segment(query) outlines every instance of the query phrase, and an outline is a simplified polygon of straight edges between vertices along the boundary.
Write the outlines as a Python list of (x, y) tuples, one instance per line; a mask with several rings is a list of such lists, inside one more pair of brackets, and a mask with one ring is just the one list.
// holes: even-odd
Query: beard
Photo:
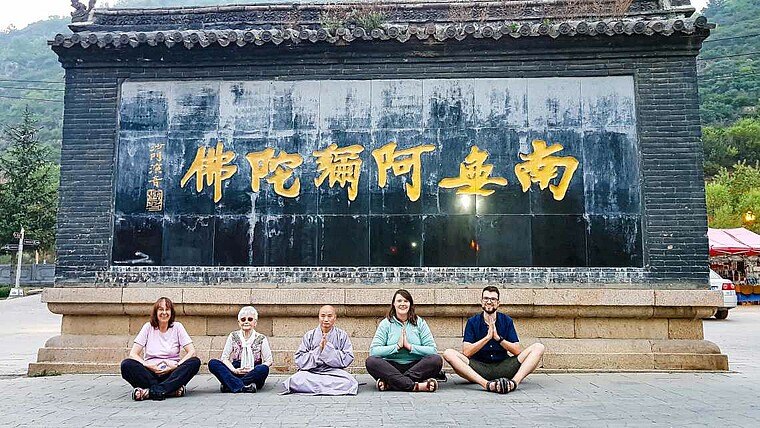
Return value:
[(497, 310), (498, 309), (493, 306), (489, 307), (485, 305), (482, 305), (482, 308), (485, 313), (490, 315), (495, 313)]

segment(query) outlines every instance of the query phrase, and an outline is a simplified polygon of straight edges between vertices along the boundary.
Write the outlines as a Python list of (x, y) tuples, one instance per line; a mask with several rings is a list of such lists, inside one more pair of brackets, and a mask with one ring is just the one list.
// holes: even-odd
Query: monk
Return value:
[(294, 360), (299, 371), (282, 383), (287, 393), (301, 393), (315, 395), (356, 395), (358, 391), (358, 381), (344, 369), (350, 365), (354, 359), (352, 344), (346, 332), (334, 326), (337, 318), (335, 307), (328, 305), (323, 305), (319, 311), (319, 326), (305, 334), (301, 345), (294, 355)]

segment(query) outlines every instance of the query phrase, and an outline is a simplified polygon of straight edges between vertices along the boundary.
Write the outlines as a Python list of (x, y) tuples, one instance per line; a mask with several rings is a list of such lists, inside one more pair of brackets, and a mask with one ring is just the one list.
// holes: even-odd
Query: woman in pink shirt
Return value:
[[(167, 396), (182, 397), (186, 391), (185, 385), (198, 373), (201, 363), (197, 357), (192, 341), (182, 324), (174, 321), (175, 315), (173, 304), (169, 298), (161, 297), (154, 303), (150, 321), (144, 324), (134, 341), (129, 357), (121, 363), (121, 376), (134, 387), (132, 394), (133, 400), (138, 401), (147, 399), (162, 400)], [(185, 356), (180, 359), (180, 348), (185, 350)]]

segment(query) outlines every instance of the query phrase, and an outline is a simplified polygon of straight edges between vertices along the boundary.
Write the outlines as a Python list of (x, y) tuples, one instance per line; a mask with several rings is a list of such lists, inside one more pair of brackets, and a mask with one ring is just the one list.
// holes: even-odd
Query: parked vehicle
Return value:
[(723, 278), (711, 269), (710, 272), (710, 286), (711, 290), (722, 290), (724, 304), (723, 307), (718, 308), (715, 314), (715, 319), (723, 319), (727, 318), (729, 309), (735, 308), (737, 305), (737, 298), (734, 284), (729, 280)]

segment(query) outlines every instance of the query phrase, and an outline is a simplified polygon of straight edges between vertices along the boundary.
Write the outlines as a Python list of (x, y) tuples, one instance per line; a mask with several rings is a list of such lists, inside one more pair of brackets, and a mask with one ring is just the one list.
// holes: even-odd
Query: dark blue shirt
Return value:
[[(508, 358), (509, 354), (499, 343), (491, 339), (476, 353), (470, 357), (480, 362), (489, 363), (499, 362)], [(482, 312), (468, 319), (465, 329), (463, 341), (470, 343), (475, 343), (488, 335), (488, 325), (485, 323)], [(496, 327), (498, 336), (509, 342), (515, 343), (519, 341), (512, 319), (507, 315), (497, 312)]]

